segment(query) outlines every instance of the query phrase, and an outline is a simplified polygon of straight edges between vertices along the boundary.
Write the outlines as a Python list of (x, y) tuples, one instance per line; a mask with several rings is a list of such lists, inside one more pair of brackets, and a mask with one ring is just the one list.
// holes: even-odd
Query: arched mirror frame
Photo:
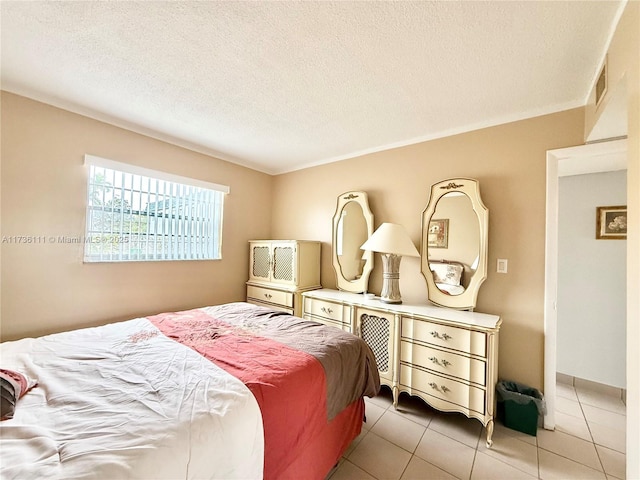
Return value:
[(362, 259), (364, 260), (363, 271), (359, 278), (352, 280), (345, 278), (342, 272), (342, 268), (339, 262), (337, 251), (339, 228), (339, 224), (344, 208), (351, 202), (355, 202), (359, 204), (361, 208), (366, 222), (367, 232), (367, 237), (361, 242), (363, 243), (372, 235), (374, 218), (369, 206), (367, 193), (359, 191), (352, 191), (341, 194), (338, 198), (336, 212), (333, 218), (332, 249), (332, 261), (337, 281), (337, 289), (354, 293), (361, 293), (367, 291), (369, 277), (374, 265), (373, 251), (362, 251)]
[[(471, 310), (475, 309), (479, 289), (487, 276), (488, 234), (488, 210), (481, 200), (478, 180), (466, 178), (452, 178), (432, 185), (428, 204), (422, 214), (421, 265), (421, 271), (427, 282), (429, 300), (435, 304), (446, 307), (463, 310)], [(458, 295), (449, 295), (441, 291), (436, 285), (429, 265), (428, 238), (429, 223), (436, 210), (438, 202), (443, 196), (452, 192), (459, 192), (468, 196), (479, 223), (478, 266), (464, 292)]]

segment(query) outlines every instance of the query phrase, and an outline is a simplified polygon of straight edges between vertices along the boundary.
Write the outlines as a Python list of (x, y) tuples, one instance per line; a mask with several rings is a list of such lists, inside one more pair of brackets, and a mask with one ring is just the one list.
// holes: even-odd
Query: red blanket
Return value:
[[(280, 479), (291, 475), (293, 471), (301, 473), (298, 467), (293, 468), (299, 455), (313, 445), (326, 433), (329, 423), (327, 413), (327, 392), (325, 374), (322, 364), (314, 356), (271, 339), (255, 334), (256, 327), (226, 323), (216, 319), (201, 309), (182, 312), (161, 314), (149, 318), (164, 334), (197, 351), (245, 383), (257, 399), (262, 412), (265, 440), (265, 466), (264, 475), (266, 479)], [(347, 419), (347, 426), (334, 425), (331, 434), (334, 438), (343, 429), (347, 438), (339, 438), (339, 452), (331, 452), (327, 461), (334, 462), (348, 444), (360, 431), (362, 417), (354, 423), (352, 419)], [(353, 407), (349, 415), (355, 412), (362, 415), (361, 399), (360, 404)], [(345, 421), (338, 416), (335, 421)]]

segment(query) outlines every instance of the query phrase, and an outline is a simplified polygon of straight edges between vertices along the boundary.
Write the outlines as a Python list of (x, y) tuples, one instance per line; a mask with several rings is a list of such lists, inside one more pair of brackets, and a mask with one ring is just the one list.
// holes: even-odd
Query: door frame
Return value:
[(558, 269), (558, 219), (559, 197), (559, 178), (566, 171), (573, 170), (577, 173), (592, 173), (600, 171), (611, 171), (612, 167), (602, 166), (604, 161), (613, 156), (626, 162), (627, 140), (621, 139), (547, 151), (546, 158), (547, 167), (546, 192), (545, 272), (544, 313), (544, 391), (547, 411), (544, 417), (544, 429), (555, 430), (556, 371), (557, 367), (557, 307)]

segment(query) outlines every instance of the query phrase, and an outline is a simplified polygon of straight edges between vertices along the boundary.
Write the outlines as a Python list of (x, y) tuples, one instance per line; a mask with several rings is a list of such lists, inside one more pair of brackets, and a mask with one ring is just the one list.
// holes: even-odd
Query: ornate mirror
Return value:
[(455, 178), (436, 183), (431, 187), (430, 198), (422, 217), (421, 264), (421, 271), (427, 282), (429, 300), (438, 305), (452, 308), (474, 310), (479, 289), (487, 275), (488, 221), (488, 210), (481, 200), (478, 180), (463, 178)]
[(361, 293), (367, 290), (369, 276), (373, 268), (373, 253), (369, 251), (364, 251), (359, 248), (366, 241), (373, 232), (373, 215), (369, 209), (367, 193), (355, 191), (344, 193), (338, 197), (336, 212), (333, 218), (332, 261), (336, 273), (338, 289), (355, 293)]

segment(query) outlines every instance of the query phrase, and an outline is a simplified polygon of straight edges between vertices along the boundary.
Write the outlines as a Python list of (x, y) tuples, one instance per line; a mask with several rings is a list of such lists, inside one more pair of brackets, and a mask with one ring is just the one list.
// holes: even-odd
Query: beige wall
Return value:
[(2, 243), (2, 320), (0, 332), (3, 340), (43, 334), (143, 315), (244, 299), (248, 267), (248, 239), (270, 237), (271, 201), (273, 177), (31, 100), (2, 92), (1, 170), (1, 221), (3, 237), (22, 235), (51, 237), (85, 235), (86, 173), (83, 160), (85, 153), (230, 186), (230, 194), (225, 197), (222, 261), (138, 262), (111, 264), (83, 264), (82, 245), (53, 243), (31, 245), (10, 243)]
[(620, 90), (625, 91), (630, 95), (632, 90), (638, 90), (638, 85), (632, 82), (634, 74), (630, 68), (633, 64), (637, 64), (639, 55), (638, 51), (640, 47), (638, 43), (638, 29), (640, 2), (634, 1), (628, 3), (619, 21), (607, 52), (607, 89), (600, 103), (596, 108), (596, 89), (594, 84), (585, 107), (585, 138), (587, 138), (600, 118), (608, 108)]
[[(430, 185), (444, 179), (462, 176), (479, 179), (482, 198), (489, 211), (489, 274), (480, 292), (477, 311), (499, 314), (504, 318), (500, 336), (500, 374), (542, 389), (544, 336), (543, 323), (546, 158), (546, 150), (578, 145), (583, 143), (584, 114), (581, 108), (404, 147), (277, 176), (274, 183), (272, 234), (276, 237), (322, 240), (322, 285), (335, 288), (335, 277), (331, 262), (331, 224), (338, 194), (350, 190), (362, 190), (368, 193), (376, 227), (385, 221), (405, 225), (416, 246), (420, 245), (422, 211), (427, 205)], [(420, 258), (403, 258), (401, 266), (401, 291), (405, 302), (427, 301), (426, 283), (420, 272)], [(370, 290), (379, 294), (381, 287), (381, 261), (376, 256), (376, 266), (370, 278)], [(495, 274), (497, 258), (509, 259), (509, 274)]]
[(609, 88), (598, 108), (595, 107), (595, 92), (591, 93), (586, 109), (585, 138), (602, 117), (607, 105), (620, 89), (625, 93), (628, 131), (627, 198), (628, 212), (627, 263), (627, 336), (627, 415), (626, 472), (627, 478), (640, 478), (640, 398), (640, 351), (638, 347), (640, 335), (640, 269), (640, 190), (640, 1), (629, 1), (626, 5), (607, 52), (609, 73)]

